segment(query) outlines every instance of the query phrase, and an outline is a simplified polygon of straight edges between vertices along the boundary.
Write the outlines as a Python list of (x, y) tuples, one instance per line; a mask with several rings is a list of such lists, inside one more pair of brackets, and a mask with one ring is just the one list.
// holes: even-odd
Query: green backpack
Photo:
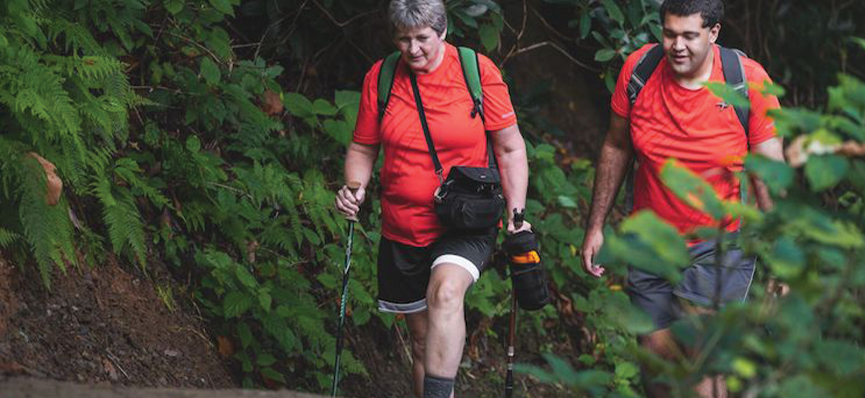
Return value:
[[(470, 115), (474, 118), (478, 113), (483, 121), (485, 119), (483, 108), (483, 94), (481, 82), (478, 56), (475, 50), (465, 47), (458, 47), (459, 57), (465, 81), (473, 103), (473, 108)], [(394, 52), (385, 58), (381, 66), (378, 82), (378, 110), (379, 122), (383, 118), (387, 105), (389, 101), (394, 78), (400, 57), (400, 52)]]

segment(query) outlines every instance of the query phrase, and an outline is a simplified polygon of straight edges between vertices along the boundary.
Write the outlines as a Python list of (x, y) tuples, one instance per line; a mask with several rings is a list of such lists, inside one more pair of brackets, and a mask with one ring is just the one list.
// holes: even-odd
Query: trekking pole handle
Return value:
[[(353, 196), (361, 186), (362, 184), (358, 181), (349, 181), (346, 185), (346, 186), (351, 192)], [(356, 213), (355, 215), (346, 217), (347, 220), (351, 222), (357, 222), (359, 221)]]
[(521, 228), (522, 225), (525, 219), (525, 209), (520, 209), (514, 208), (513, 211), (513, 219), (514, 227), (517, 229)]

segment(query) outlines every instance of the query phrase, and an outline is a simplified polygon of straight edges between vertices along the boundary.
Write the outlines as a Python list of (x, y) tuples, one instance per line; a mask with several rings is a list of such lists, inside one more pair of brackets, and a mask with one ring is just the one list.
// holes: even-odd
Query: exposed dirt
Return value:
[[(65, 275), (55, 275), (51, 291), (45, 290), (32, 265), (20, 270), (0, 257), (0, 397), (25, 396), (42, 397), (58, 385), (54, 381), (88, 383), (91, 387), (76, 387), (70, 397), (91, 396), (85, 393), (90, 388), (100, 397), (200, 396), (196, 395), (158, 395), (154, 390), (140, 396), (135, 390), (117, 390), (119, 386), (137, 387), (222, 389), (239, 387), (227, 368), (229, 361), (220, 357), (211, 337), (191, 306), (178, 297), (175, 311), (169, 310), (157, 292), (156, 286), (182, 291), (173, 281), (153, 282), (156, 277), (144, 278), (135, 270), (128, 270), (112, 261), (96, 268), (72, 269)], [(370, 373), (369, 377), (349, 376), (341, 382), (341, 395), (366, 398), (411, 396), (409, 337), (404, 321), (390, 331), (375, 322), (361, 328), (347, 330), (347, 344), (364, 363)], [(463, 364), (459, 374), (456, 392), (459, 397), (497, 397), (503, 394), (506, 357), (504, 337), (507, 333), (507, 316), (488, 322), (469, 317), (467, 327), (469, 335)], [(539, 384), (524, 375), (517, 375), (515, 397), (554, 397), (563, 393), (554, 387)], [(518, 339), (517, 353), (519, 362), (543, 362), (534, 353), (539, 351), (540, 340), (528, 333)], [(27, 383), (39, 393), (20, 395), (9, 384), (10, 377), (28, 376)], [(167, 271), (151, 268), (148, 273), (167, 275)]]
[(318, 396), (286, 391), (267, 392), (235, 389), (230, 390), (179, 389), (153, 388), (137, 389), (118, 386), (106, 386), (84, 385), (46, 380), (23, 378), (4, 379), (0, 375), (0, 398), (17, 398), (21, 397), (34, 398), (54, 398), (58, 397), (69, 398), (313, 398)]
[(224, 388), (236, 386), (222, 360), (217, 354), (201, 322), (183, 310), (169, 310), (150, 281), (139, 277), (110, 261), (96, 268), (72, 269), (65, 275), (55, 275), (50, 293), (44, 288), (33, 267), (27, 267), (22, 271), (0, 257), (0, 374), (25, 375), (67, 381), (106, 382), (130, 386)]

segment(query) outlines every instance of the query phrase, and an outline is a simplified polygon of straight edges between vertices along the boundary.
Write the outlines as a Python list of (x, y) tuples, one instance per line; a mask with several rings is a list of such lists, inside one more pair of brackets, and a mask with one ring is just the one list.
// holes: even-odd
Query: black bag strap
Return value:
[[(443, 173), (443, 167), (438, 157), (427, 121), (420, 93), (416, 75), (409, 70), (409, 75), (419, 117), (427, 145), (432, 159), (436, 174), (441, 182), (444, 182)], [(485, 134), (488, 156), (488, 167), (492, 169), (497, 169), (497, 162), (492, 147), (491, 140), (488, 133), (485, 130)], [(473, 109), (473, 116), (480, 112), (476, 113)], [(473, 96), (473, 104), (477, 104), (476, 103)]]
[(409, 72), (412, 87), (417, 109), (427, 145), (432, 159), (436, 174), (441, 182), (443, 182), (443, 167), (438, 157), (430, 132), (420, 94), (416, 76), (413, 72)]

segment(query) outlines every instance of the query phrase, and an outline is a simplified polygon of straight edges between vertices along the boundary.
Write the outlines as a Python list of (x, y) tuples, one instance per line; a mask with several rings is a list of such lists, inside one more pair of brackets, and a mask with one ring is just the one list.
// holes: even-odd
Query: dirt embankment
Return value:
[(319, 396), (286, 391), (265, 392), (261, 391), (232, 389), (228, 390), (206, 390), (153, 388), (149, 389), (134, 389), (116, 386), (103, 386), (81, 385), (64, 382), (19, 378), (4, 380), (0, 377), (0, 398), (26, 397), (31, 398), (54, 398), (58, 397), (69, 398), (314, 398)]
[[(106, 383), (144, 387), (228, 388), (237, 386), (213, 346), (200, 320), (193, 316), (191, 311), (169, 310), (152, 282), (141, 278), (119, 266), (113, 260), (95, 268), (70, 269), (67, 275), (55, 274), (51, 291), (45, 290), (34, 267), (19, 269), (0, 257), (0, 375), (21, 375), (65, 381)], [(173, 288), (173, 282), (165, 282), (165, 289)]]

